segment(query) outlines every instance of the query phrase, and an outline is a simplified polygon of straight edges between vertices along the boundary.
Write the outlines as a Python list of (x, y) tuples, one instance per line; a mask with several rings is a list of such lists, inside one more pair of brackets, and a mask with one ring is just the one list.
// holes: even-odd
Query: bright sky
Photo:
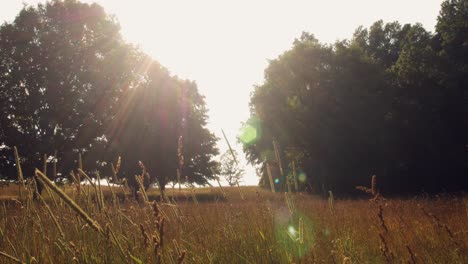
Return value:
[[(98, 2), (110, 13), (116, 15), (121, 24), (123, 36), (132, 43), (139, 44), (141, 48), (170, 70), (172, 74), (196, 81), (200, 91), (206, 98), (210, 119), (209, 128), (220, 138), (219, 145), (222, 152), (228, 148), (220, 131), (224, 129), (231, 143), (241, 153), (241, 146), (236, 143), (236, 138), (241, 122), (246, 121), (249, 115), (248, 105), (249, 97), (254, 85), (262, 83), (264, 70), (268, 64), (268, 59), (273, 59), (291, 47), (292, 42), (304, 31), (312, 33), (322, 42), (330, 43), (340, 39), (350, 38), (355, 29), (361, 25), (368, 27), (377, 20), (382, 19), (386, 22), (398, 20), (401, 24), (421, 22), (428, 31), (433, 31), (442, 0), (281, 0), (227, 0), (165, 0), (102, 0), (90, 1), (86, 0), (82, 2)], [(24, 4), (36, 4), (45, 0), (1, 0), (0, 21), (12, 21)], [(244, 184), (252, 185), (257, 184), (258, 178), (251, 167), (247, 167)]]

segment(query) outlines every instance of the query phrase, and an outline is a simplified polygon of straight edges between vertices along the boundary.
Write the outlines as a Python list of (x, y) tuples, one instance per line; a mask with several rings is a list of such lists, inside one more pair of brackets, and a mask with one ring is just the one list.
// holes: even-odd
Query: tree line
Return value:
[[(260, 167), (261, 182), (269, 188), (267, 167), (283, 166), (284, 172), (274, 174), (277, 189), (284, 190), (287, 182), (292, 180), (293, 164), (297, 169), (294, 175), (302, 174), (300, 188), (322, 193), (329, 191), (345, 194), (354, 194), (358, 185), (368, 186), (372, 175), (377, 175), (378, 188), (384, 193), (434, 192), (467, 190), (468, 183), (468, 5), (466, 0), (446, 0), (442, 5), (437, 21), (435, 32), (429, 32), (420, 24), (408, 24), (376, 22), (369, 28), (359, 27), (351, 39), (339, 41), (333, 44), (322, 44), (313, 35), (306, 32), (294, 41), (292, 48), (270, 62), (264, 74), (264, 83), (256, 87), (250, 98), (251, 118), (245, 122), (243, 133), (240, 137), (248, 160)], [(278, 146), (279, 154), (274, 152), (273, 141)]]
[(145, 183), (146, 187), (157, 181), (163, 190), (167, 183), (176, 181), (188, 183), (205, 184), (218, 173), (219, 165), (213, 158), (219, 153), (216, 144), (217, 138), (206, 127), (208, 115), (204, 98), (199, 92), (195, 82), (172, 76), (169, 71), (140, 50), (122, 39), (118, 22), (115, 17), (106, 14), (103, 8), (97, 4), (87, 4), (72, 0), (54, 0), (35, 6), (25, 6), (12, 22), (6, 22), (0, 26), (0, 176), (7, 179), (16, 178), (15, 158), (12, 147), (17, 146), (25, 176), (32, 176), (34, 168), (43, 168), (44, 159), (50, 164), (57, 161), (57, 171), (67, 178), (69, 172), (78, 168), (78, 156), (82, 156), (82, 166), (92, 175), (96, 172), (112, 176), (112, 166), (121, 157), (119, 174), (135, 189), (137, 185), (134, 177), (144, 166), (149, 176)]

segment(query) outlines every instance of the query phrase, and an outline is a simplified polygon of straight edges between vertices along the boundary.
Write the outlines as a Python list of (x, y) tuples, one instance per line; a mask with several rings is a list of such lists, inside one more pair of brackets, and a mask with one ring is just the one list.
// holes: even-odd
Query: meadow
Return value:
[(125, 187), (69, 184), (59, 187), (52, 185), (48, 186), (41, 197), (35, 200), (33, 196), (34, 184), (21, 185), (0, 186), (0, 263), (468, 263), (468, 238), (467, 234), (468, 212), (468, 198), (464, 195), (423, 196), (408, 198), (346, 199), (319, 197), (301, 193), (274, 193), (258, 187), (224, 187), (168, 189), (162, 200), (158, 190), (154, 189), (141, 193), (138, 201), (132, 198), (129, 191)]

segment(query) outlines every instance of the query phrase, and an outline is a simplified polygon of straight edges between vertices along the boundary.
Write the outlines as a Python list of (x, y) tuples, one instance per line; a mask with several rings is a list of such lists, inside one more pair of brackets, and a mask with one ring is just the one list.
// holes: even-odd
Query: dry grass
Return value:
[[(49, 263), (152, 263), (363, 263), (468, 263), (467, 211), (468, 201), (467, 197), (451, 196), (413, 199), (363, 200), (346, 200), (334, 199), (331, 210), (329, 200), (302, 194), (273, 193), (254, 187), (242, 187), (242, 200), (238, 187), (224, 188), (226, 199), (219, 188), (166, 190), (170, 202), (138, 203), (123, 195), (121, 188), (115, 188), (116, 202), (109, 187), (101, 187), (106, 206), (100, 209), (93, 187), (83, 185), (78, 193), (76, 186), (66, 185), (65, 194), (104, 230), (97, 232), (62, 199), (57, 196), (58, 206), (54, 205), (45, 191), (44, 198), (51, 210), (47, 209), (43, 202), (28, 200), (12, 200), (18, 193), (18, 186), (3, 187), (2, 194), (9, 194), (0, 201), (0, 263), (32, 262)], [(150, 190), (147, 194), (150, 201), (160, 198), (157, 190)], [(57, 226), (62, 226), (62, 234)]]

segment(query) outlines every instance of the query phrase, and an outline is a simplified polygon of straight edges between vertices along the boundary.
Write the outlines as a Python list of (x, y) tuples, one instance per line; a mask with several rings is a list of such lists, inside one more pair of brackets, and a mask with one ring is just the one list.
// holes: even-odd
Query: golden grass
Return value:
[[(341, 200), (334, 197), (333, 201), (300, 193), (294, 194), (273, 193), (256, 187), (224, 187), (222, 191), (218, 188), (167, 190), (168, 202), (138, 204), (128, 197), (124, 201), (122, 188), (116, 188), (117, 206), (112, 202), (113, 196), (110, 187), (102, 186), (102, 197), (90, 190), (91, 186), (82, 186), (89, 198), (84, 199), (78, 198), (72, 202), (101, 227), (100, 232), (93, 232), (91, 223), (70, 205), (63, 196), (48, 185), (62, 201), (56, 206), (49, 202), (50, 212), (42, 202), (34, 202), (29, 210), (23, 203), (2, 200), (0, 206), (0, 263), (29, 262), (34, 258), (39, 263), (111, 263), (226, 263), (463, 263), (468, 262), (467, 207), (467, 197), (453, 196), (411, 199), (363, 200)], [(159, 199), (159, 191), (151, 189), (147, 192), (148, 200)], [(67, 186), (64, 194), (71, 199), (77, 186)], [(103, 210), (99, 210), (98, 204), (101, 197), (107, 205)], [(43, 193), (44, 202), (51, 201), (47, 193)], [(17, 190), (17, 185), (4, 188)], [(193, 203), (194, 195), (199, 204)]]
[[(94, 229), (100, 233), (104, 232), (103, 231), (100, 225), (96, 222), (74, 201), (63, 191), (49, 180), (43, 173), (36, 169), (35, 171), (35, 175), (40, 181), (42, 183), (53, 191), (76, 213), (88, 224)], [(96, 192), (99, 202), (99, 196), (97, 192)], [(100, 208), (101, 210), (101, 207), (97, 207)]]

